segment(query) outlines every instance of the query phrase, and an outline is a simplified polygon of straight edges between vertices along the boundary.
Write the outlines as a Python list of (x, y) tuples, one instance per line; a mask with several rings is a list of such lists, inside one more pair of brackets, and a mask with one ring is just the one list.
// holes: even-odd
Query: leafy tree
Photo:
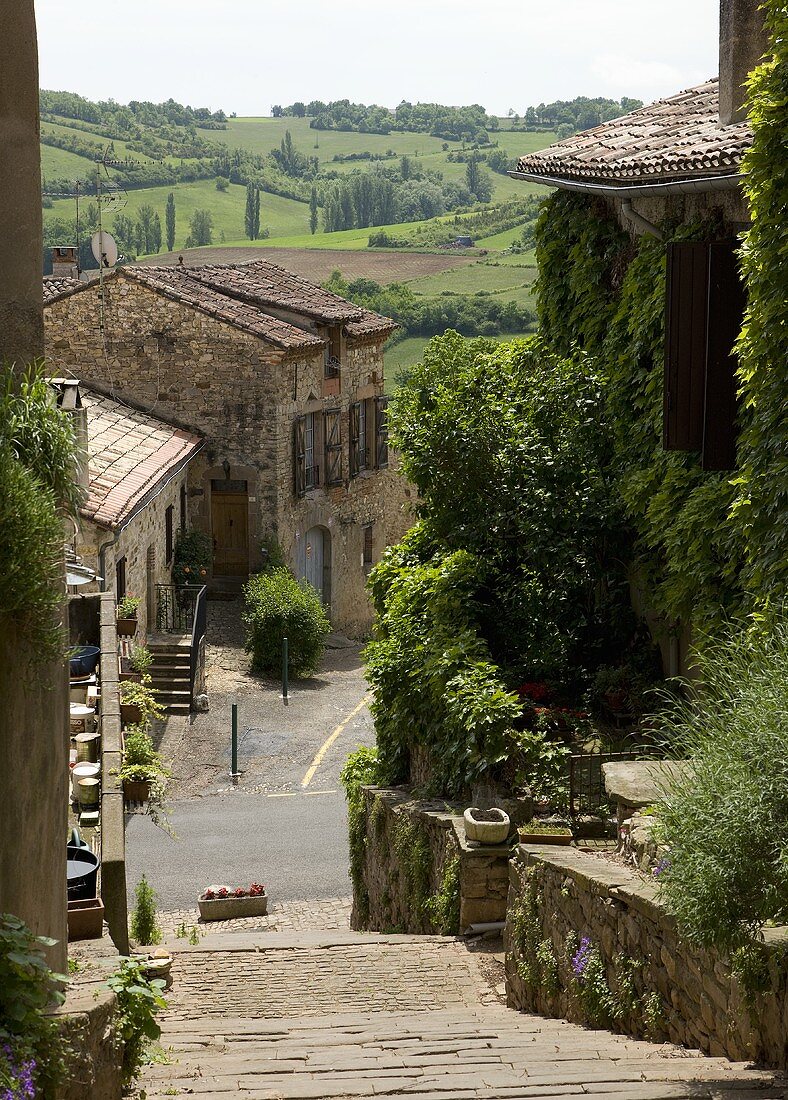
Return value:
[(230, 182), (228, 178), (221, 175), (216, 176), (215, 184), (216, 190), (222, 192), (228, 192)]
[(186, 242), (186, 248), (210, 245), (213, 239), (212, 235), (214, 226), (212, 214), (208, 210), (198, 209), (193, 212), (189, 222), (190, 232)]
[(282, 117), (284, 113), (283, 108), (279, 105), (272, 105), (271, 111), (272, 117), (277, 118)]
[(161, 251), (162, 237), (162, 229), (160, 215), (156, 211), (152, 220), (150, 242), (151, 247), (149, 251), (157, 253)]
[(294, 103), (293, 102), (291, 110), (294, 117), (304, 117), (306, 114), (306, 108), (303, 102), (298, 101)]
[(315, 234), (318, 227), (318, 199), (317, 188), (313, 186), (310, 193), (310, 230), (312, 234)]
[(176, 225), (176, 214), (174, 193), (170, 192), (167, 199), (165, 214), (166, 236), (167, 251), (174, 250)]
[(489, 202), (492, 197), (492, 186), (489, 175), (481, 166), (481, 158), (473, 153), (468, 159), (466, 166), (466, 183), (469, 191), (481, 202)]

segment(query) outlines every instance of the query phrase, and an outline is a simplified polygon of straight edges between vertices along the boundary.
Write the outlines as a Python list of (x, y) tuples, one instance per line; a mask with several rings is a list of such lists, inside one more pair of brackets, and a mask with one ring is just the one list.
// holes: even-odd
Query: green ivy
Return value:
[(366, 811), (362, 786), (376, 783), (378, 776), (377, 750), (363, 746), (348, 756), (340, 774), (340, 779), (344, 787), (348, 808), (348, 821), (350, 872), (357, 915), (362, 928), (366, 925), (369, 917), (369, 895), (366, 883), (365, 868), (367, 841)]
[[(549, 200), (538, 228), (537, 258), (542, 266), (538, 287), (541, 320), (558, 351), (568, 355), (579, 341), (606, 380), (605, 394), (616, 449), (610, 465), (630, 523), (635, 532), (634, 565), (638, 582), (647, 589), (650, 608), (669, 624), (682, 619), (707, 628), (718, 625), (726, 613), (736, 611), (740, 604), (738, 577), (742, 548), (727, 520), (734, 493), (729, 474), (703, 472), (696, 454), (663, 451), (662, 436), (665, 274), (666, 241), (704, 239), (723, 236), (726, 230), (715, 216), (685, 224), (663, 223), (664, 241), (645, 234), (636, 245), (625, 245), (618, 225), (605, 206), (573, 193), (559, 192)], [(592, 262), (584, 256), (580, 243), (599, 249)], [(570, 262), (557, 262), (563, 251)]]
[(786, 263), (785, 225), (788, 218), (788, 154), (785, 141), (785, 112), (788, 101), (788, 13), (783, 0), (766, 0), (763, 9), (774, 56), (751, 74), (748, 86), (753, 143), (742, 164), (752, 223), (741, 254), (748, 293), (748, 306), (739, 345), (743, 429), (739, 441), (739, 474), (735, 482), (736, 493), (732, 511), (733, 527), (744, 543), (743, 585), (751, 603), (762, 612), (784, 601), (788, 579), (788, 419), (784, 413), (788, 386), (788, 267)]
[(460, 860), (458, 854), (445, 859), (440, 888), (425, 901), (424, 909), (436, 931), (443, 935), (455, 935), (459, 933), (460, 908)]

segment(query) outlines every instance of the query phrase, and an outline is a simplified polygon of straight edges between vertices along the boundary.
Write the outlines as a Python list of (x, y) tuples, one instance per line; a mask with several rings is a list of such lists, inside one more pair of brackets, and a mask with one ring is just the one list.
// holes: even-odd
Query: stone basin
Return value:
[(477, 807), (470, 807), (463, 812), (466, 838), (471, 841), (475, 841), (481, 844), (499, 845), (507, 840), (510, 828), (510, 819), (507, 813), (499, 808), (481, 809)]

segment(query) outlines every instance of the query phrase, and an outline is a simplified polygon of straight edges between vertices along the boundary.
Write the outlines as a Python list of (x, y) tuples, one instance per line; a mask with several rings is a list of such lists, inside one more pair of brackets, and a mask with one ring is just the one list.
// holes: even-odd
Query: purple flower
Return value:
[(591, 940), (584, 935), (581, 940), (577, 951), (572, 960), (572, 969), (575, 975), (579, 977), (582, 976), (589, 961), (592, 950)]
[(658, 877), (670, 867), (670, 859), (666, 857), (659, 859), (652, 869), (652, 874), (654, 877)]

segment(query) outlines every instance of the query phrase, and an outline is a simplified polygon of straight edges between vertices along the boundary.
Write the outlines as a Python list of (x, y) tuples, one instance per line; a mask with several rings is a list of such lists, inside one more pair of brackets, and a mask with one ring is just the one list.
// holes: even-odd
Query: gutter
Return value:
[(650, 197), (665, 194), (681, 194), (732, 190), (739, 186), (743, 179), (743, 174), (738, 172), (723, 176), (718, 175), (678, 181), (672, 181), (630, 185), (626, 184), (617, 185), (570, 179), (534, 173), (514, 171), (507, 173), (511, 178), (566, 190), (611, 197)]
[[(193, 458), (205, 448), (207, 441), (203, 440), (196, 448), (178, 462), (176, 466), (164, 480), (160, 482), (145, 494), (137, 503), (123, 522), (115, 532), (114, 536), (99, 547), (98, 558), (100, 581), (100, 593), (108, 590), (105, 565), (105, 552), (117, 544), (121, 536), (131, 523), (144, 508), (159, 496), (182, 471)], [(92, 517), (86, 517), (92, 522), (97, 523)]]

